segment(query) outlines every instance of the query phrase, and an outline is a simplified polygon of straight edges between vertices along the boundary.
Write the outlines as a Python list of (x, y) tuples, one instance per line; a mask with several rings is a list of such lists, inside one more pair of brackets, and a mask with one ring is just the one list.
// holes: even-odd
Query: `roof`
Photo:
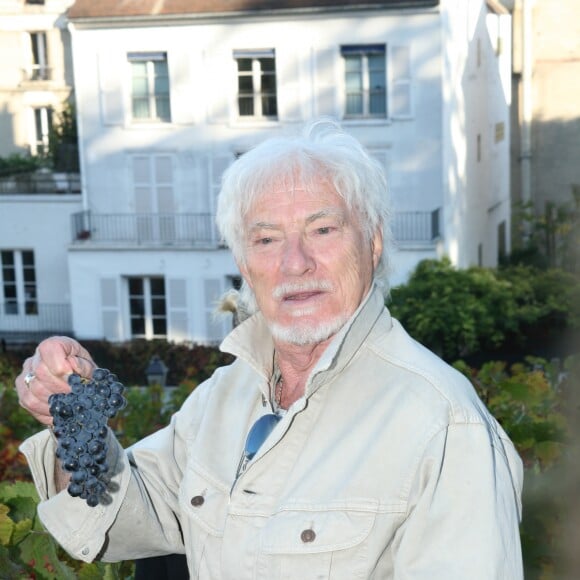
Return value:
[(391, 8), (420, 8), (437, 6), (440, 0), (76, 0), (67, 13), (70, 20), (80, 19), (120, 17), (132, 17), (194, 15), (202, 16), (253, 13), (267, 14), (279, 11), (292, 11), (334, 9), (341, 10)]

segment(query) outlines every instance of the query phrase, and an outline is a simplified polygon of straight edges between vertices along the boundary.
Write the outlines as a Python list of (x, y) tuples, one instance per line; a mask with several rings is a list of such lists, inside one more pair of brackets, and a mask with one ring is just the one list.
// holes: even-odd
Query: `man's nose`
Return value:
[(289, 275), (298, 276), (315, 269), (315, 261), (309, 249), (300, 235), (295, 236), (289, 236), (285, 241), (282, 259), (282, 272)]

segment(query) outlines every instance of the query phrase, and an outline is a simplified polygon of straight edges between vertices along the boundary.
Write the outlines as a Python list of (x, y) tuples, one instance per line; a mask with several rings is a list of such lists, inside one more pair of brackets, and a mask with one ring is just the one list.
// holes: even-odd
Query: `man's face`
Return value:
[(358, 221), (358, 216), (348, 210), (342, 198), (326, 183), (320, 182), (313, 193), (297, 187), (289, 191), (263, 194), (252, 206), (245, 219), (246, 232), (245, 263), (239, 265), (243, 276), (254, 292), (258, 306), (265, 317), (276, 340), (296, 344), (309, 344), (321, 342), (335, 334), (353, 314), (370, 288), (374, 272), (382, 251), (382, 239), (378, 232), (372, 240), (367, 240)]

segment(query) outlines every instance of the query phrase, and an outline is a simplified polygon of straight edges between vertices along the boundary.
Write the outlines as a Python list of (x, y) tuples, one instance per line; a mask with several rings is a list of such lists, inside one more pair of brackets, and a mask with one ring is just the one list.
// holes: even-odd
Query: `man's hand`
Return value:
[[(20, 405), (40, 422), (46, 425), (52, 425), (52, 418), (49, 411), (48, 399), (51, 394), (71, 391), (67, 381), (69, 374), (74, 373), (89, 378), (96, 366), (87, 350), (82, 347), (76, 340), (66, 337), (50, 337), (39, 344), (33, 356), (25, 360), (21, 374), (16, 378), (15, 383)], [(26, 383), (25, 377), (31, 373), (34, 377)]]

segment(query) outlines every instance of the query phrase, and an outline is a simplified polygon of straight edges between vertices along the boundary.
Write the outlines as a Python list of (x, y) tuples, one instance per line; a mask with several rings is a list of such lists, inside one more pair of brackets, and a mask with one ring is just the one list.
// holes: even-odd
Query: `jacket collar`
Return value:
[[(383, 293), (374, 285), (355, 313), (335, 336), (316, 364), (306, 384), (306, 396), (311, 395), (322, 384), (330, 380), (344, 368), (356, 353), (370, 332), (379, 316), (385, 311), (388, 316), (388, 329), (392, 323), (390, 316), (385, 308)], [(270, 332), (262, 314), (258, 312), (236, 327), (221, 343), (220, 350), (243, 360), (251, 366), (268, 382), (273, 373), (274, 343)]]

